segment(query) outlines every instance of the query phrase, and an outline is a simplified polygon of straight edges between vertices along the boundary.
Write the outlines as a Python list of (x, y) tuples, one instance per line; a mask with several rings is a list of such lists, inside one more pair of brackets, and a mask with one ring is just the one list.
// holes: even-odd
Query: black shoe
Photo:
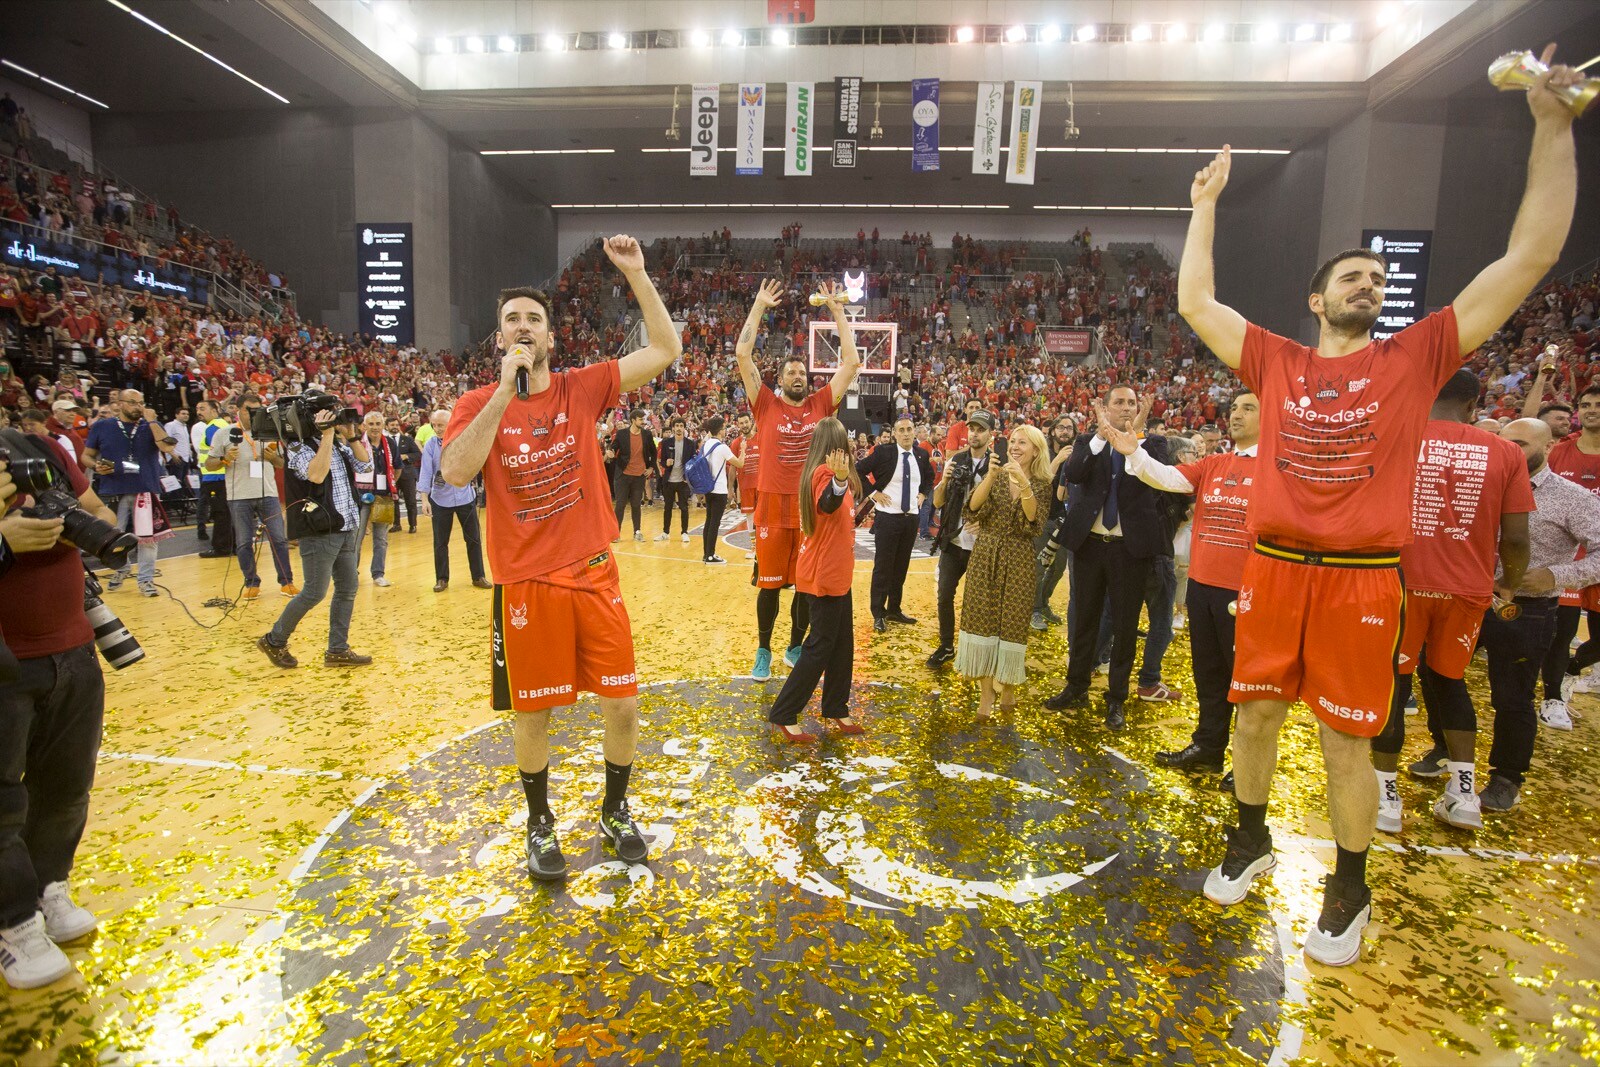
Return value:
[(1520, 786), (1508, 778), (1498, 775), (1492, 775), (1487, 785), (1479, 794), (1480, 803), (1483, 810), (1510, 811), (1516, 806), (1520, 798)]
[(1434, 778), (1444, 776), (1448, 771), (1446, 764), (1449, 755), (1445, 749), (1435, 746), (1425, 755), (1410, 765), (1408, 769), (1411, 776), (1418, 778)]
[(209, 541), (209, 536), (207, 532), (203, 530), (198, 530), (195, 535), (199, 541)]
[(873, 631), (879, 633), (884, 633), (887, 629), (887, 625), (884, 618), (875, 617), (873, 621)]
[(631, 864), (641, 863), (647, 858), (648, 852), (646, 844), (630, 814), (627, 801), (623, 800), (616, 808), (609, 812), (603, 811), (600, 824), (603, 833), (613, 844), (622, 860)]
[(389, 528), (389, 532), (400, 532), (401, 528), (397, 523)]
[(210, 559), (219, 558), (224, 558), (232, 555), (232, 553), (212, 550), (205, 550), (197, 553), (197, 557)]
[(1072, 707), (1084, 705), (1088, 699), (1088, 689), (1078, 689), (1068, 684), (1055, 695), (1043, 701), (1043, 706), (1050, 710), (1059, 711)]
[(926, 666), (931, 669), (936, 669), (953, 660), (955, 653), (950, 647), (941, 645), (929, 656), (926, 662)]
[(1124, 728), (1126, 721), (1123, 702), (1108, 699), (1106, 703), (1106, 712), (1105, 723), (1108, 729), (1114, 732), (1119, 732)]
[(886, 619), (891, 622), (904, 625), (916, 625), (918, 620), (901, 612), (892, 612), (887, 615)]
[(1063, 620), (1058, 616), (1047, 606), (1042, 613), (1047, 623), (1053, 625), (1059, 625)]
[(1217, 786), (1218, 790), (1233, 795), (1235, 790), (1233, 770), (1229, 769), (1219, 780)]
[(547, 814), (536, 820), (530, 818), (527, 835), (528, 854), (527, 869), (532, 878), (542, 881), (557, 881), (563, 879), (567, 871), (567, 864), (560, 847), (553, 818)]
[(1188, 771), (1202, 771), (1210, 773), (1221, 773), (1223, 769), (1223, 754), (1209, 752), (1196, 744), (1192, 743), (1179, 751), (1157, 752), (1155, 756), (1156, 762), (1166, 767)]

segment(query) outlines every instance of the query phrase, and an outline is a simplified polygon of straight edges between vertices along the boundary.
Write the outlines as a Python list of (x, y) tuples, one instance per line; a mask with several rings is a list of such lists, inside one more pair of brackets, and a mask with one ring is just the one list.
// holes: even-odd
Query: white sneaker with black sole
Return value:
[(90, 911), (78, 905), (72, 900), (68, 883), (63, 880), (47, 884), (41, 895), (40, 907), (45, 919), (47, 933), (51, 940), (59, 944), (71, 942), (89, 934), (97, 927), (98, 921)]
[(1371, 916), (1371, 890), (1363, 884), (1358, 887), (1350, 886), (1330, 875), (1324, 878), (1325, 893), (1323, 907), (1318, 920), (1309, 933), (1303, 949), (1308, 957), (1327, 966), (1345, 966), (1355, 961), (1360, 955), (1363, 932)]
[(47, 935), (44, 915), (37, 911), (24, 922), (0, 930), (0, 970), (8, 984), (17, 989), (33, 989), (53, 983), (76, 972), (73, 963)]
[(1208, 873), (1203, 889), (1204, 896), (1216, 903), (1225, 907), (1237, 903), (1245, 897), (1254, 878), (1272, 871), (1276, 865), (1270, 833), (1264, 833), (1257, 839), (1238, 827), (1227, 827), (1227, 850), (1221, 864)]
[(1541, 724), (1550, 729), (1568, 731), (1572, 730), (1572, 722), (1568, 707), (1564, 700), (1548, 700), (1543, 701), (1538, 713), (1538, 717)]

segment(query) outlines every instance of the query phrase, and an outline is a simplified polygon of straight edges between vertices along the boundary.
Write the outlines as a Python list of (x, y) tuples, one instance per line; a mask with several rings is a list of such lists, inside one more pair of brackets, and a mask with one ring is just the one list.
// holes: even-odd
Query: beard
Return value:
[(782, 390), (785, 396), (789, 399), (797, 402), (802, 401), (807, 397), (807, 383), (803, 382), (790, 382), (783, 385)]
[(1339, 331), (1347, 333), (1368, 332), (1379, 318), (1382, 310), (1381, 304), (1374, 303), (1372, 307), (1365, 310), (1352, 307), (1347, 303), (1341, 310), (1325, 312), (1324, 317), (1328, 325)]

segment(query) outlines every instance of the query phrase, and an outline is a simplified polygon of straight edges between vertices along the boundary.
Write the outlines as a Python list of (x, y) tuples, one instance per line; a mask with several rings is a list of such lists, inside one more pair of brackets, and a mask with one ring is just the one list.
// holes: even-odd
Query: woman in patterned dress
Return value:
[(1015, 687), (1025, 679), (1025, 652), (1036, 585), (1033, 543), (1046, 521), (1051, 482), (1044, 436), (1038, 428), (1023, 424), (1012, 431), (1009, 438), (1009, 461), (1003, 466), (993, 462), (968, 499), (963, 520), (978, 531), (966, 575), (955, 667), (962, 675), (980, 679), (979, 719), (991, 716), (998, 686), (1000, 710), (1009, 710), (1015, 705)]

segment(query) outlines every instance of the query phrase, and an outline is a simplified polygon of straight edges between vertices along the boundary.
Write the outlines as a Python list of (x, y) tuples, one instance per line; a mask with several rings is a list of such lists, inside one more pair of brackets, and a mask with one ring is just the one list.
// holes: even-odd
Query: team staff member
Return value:
[(910, 625), (917, 622), (902, 611), (903, 588), (917, 536), (918, 518), (929, 486), (934, 482), (928, 450), (915, 443), (915, 429), (909, 417), (900, 417), (893, 425), (894, 442), (878, 446), (855, 466), (875, 507), (873, 522), (874, 550), (870, 606), (875, 632), (884, 632), (888, 621)]
[(1364, 870), (1377, 810), (1377, 783), (1370, 767), (1370, 738), (1380, 733), (1388, 715), (1404, 600), (1397, 567), (1399, 547), (1409, 541), (1414, 464), (1428, 412), (1441, 385), (1507, 319), (1558, 258), (1572, 219), (1577, 180), (1570, 110), (1551, 87), (1573, 84), (1580, 76), (1559, 65), (1539, 78), (1528, 97), (1536, 123), (1525, 194), (1504, 256), (1483, 270), (1451, 306), (1376, 344), (1369, 333), (1382, 311), (1387, 262), (1365, 248), (1338, 254), (1317, 270), (1309, 287), (1308, 306), (1320, 322), (1319, 344), (1312, 349), (1264, 331), (1216, 300), (1211, 255), (1217, 202), (1230, 170), (1228, 147), (1194, 177), (1191, 192), (1193, 210), (1179, 274), (1179, 312), (1200, 338), (1262, 398), (1262, 441), (1249, 525), (1258, 538), (1240, 589), (1233, 698), (1240, 703), (1234, 749), (1235, 791), (1241, 824), (1229, 830), (1226, 856), (1206, 881), (1205, 895), (1224, 906), (1241, 900), (1253, 879), (1276, 864), (1265, 819), (1280, 730), (1292, 701), (1303, 698), (1319, 717), (1337, 859), (1325, 886), (1323, 909), (1305, 944), (1307, 955), (1330, 966), (1355, 961), (1372, 907)]
[(801, 542), (796, 569), (796, 596), (808, 599), (810, 624), (800, 655), (767, 716), (781, 739), (791, 743), (815, 742), (816, 736), (798, 727), (798, 718), (822, 680), (821, 716), (841, 734), (856, 735), (865, 731), (850, 715), (848, 701), (853, 672), (852, 580), (854, 564), (854, 498), (862, 485), (850, 455), (848, 433), (837, 419), (829, 416), (816, 425), (802, 472), (802, 483), (809, 488), (800, 501)]
[(962, 518), (969, 494), (986, 475), (991, 463), (1004, 463), (1004, 457), (992, 454), (990, 448), (994, 432), (994, 418), (990, 413), (974, 408), (966, 416), (966, 446), (952, 456), (934, 490), (934, 505), (942, 509), (939, 537), (937, 598), (940, 643), (926, 662), (929, 669), (936, 669), (954, 659), (956, 634), (955, 593), (970, 563), (971, 552), (976, 543), (977, 530), (964, 523)]
[[(1502, 588), (1508, 596), (1521, 584), (1529, 556), (1529, 513), (1535, 506), (1524, 457), (1514, 442), (1470, 426), (1481, 384), (1473, 373), (1462, 368), (1447, 381), (1433, 407), (1417, 461), (1412, 522), (1414, 541), (1400, 551), (1406, 596), (1406, 616), (1397, 668), (1399, 677), (1385, 730), (1373, 742), (1373, 760), (1379, 783), (1378, 829), (1391, 834), (1402, 830), (1403, 806), (1397, 784), (1398, 755), (1404, 742), (1404, 709), (1411, 691), (1413, 673), (1419, 677), (1430, 720), (1441, 723), (1446, 749), (1438, 754), (1450, 773), (1446, 790), (1432, 810), (1441, 821), (1460, 828), (1481, 829), (1480, 802), (1474, 787), (1475, 712), (1463, 678), (1494, 596), (1497, 553), (1503, 567)], [(1519, 601), (1529, 611), (1544, 611), (1548, 605)]]
[[(781, 366), (778, 395), (764, 387), (752, 353), (761, 318), (781, 299), (782, 287), (776, 280), (762, 282), (735, 347), (739, 371), (754, 417), (761, 460), (756, 477), (757, 497), (755, 523), (758, 647), (751, 677), (762, 682), (771, 678), (771, 635), (778, 611), (780, 590), (793, 584), (800, 543), (800, 477), (815, 426), (838, 406), (858, 372), (859, 360), (852, 328), (844, 313), (844, 293), (834, 281), (824, 282), (820, 290), (839, 333), (840, 365), (826, 389), (808, 393), (806, 359), (791, 355)], [(785, 659), (791, 667), (798, 661), (807, 625), (806, 600), (796, 596), (791, 605), (791, 636)]]
[[(571, 706), (578, 692), (595, 692), (604, 718), (605, 791), (599, 827), (624, 861), (637, 864), (647, 857), (647, 846), (630, 814), (626, 793), (637, 744), (638, 702), (633, 637), (610, 544), (618, 526), (608, 500), (603, 456), (592, 427), (620, 398), (659, 376), (682, 352), (668, 313), (645, 270), (643, 252), (635, 238), (619, 234), (604, 241), (605, 254), (629, 282), (653, 344), (620, 358), (557, 373), (550, 369), (554, 346), (548, 296), (525, 286), (500, 291), (496, 342), (504, 351), (499, 384), (470, 391), (457, 402), (446, 430), (440, 470), (447, 483), (464, 487), (482, 470), (487, 500), (488, 543), (495, 581), (492, 650), (493, 707), (513, 711), (516, 758), (528, 805), (528, 871), (537, 880), (559, 880), (567, 872), (547, 794), (549, 716), (553, 708)], [(516, 398), (517, 371), (528, 372), (529, 398)]]
[[(1557, 611), (1555, 634), (1543, 662), (1544, 699), (1539, 708), (1539, 720), (1549, 728), (1570, 730), (1572, 726), (1568, 701), (1577, 677), (1584, 667), (1591, 665), (1600, 646), (1594, 637), (1600, 630), (1600, 586), (1591, 586), (1580, 590), (1568, 589), (1562, 591)], [(1548, 456), (1549, 470), (1600, 497), (1600, 385), (1590, 385), (1577, 399), (1580, 433), (1556, 442)], [(1588, 614), (1591, 638), (1574, 653), (1570, 647), (1584, 613)]]
[(1188, 627), (1199, 715), (1189, 744), (1180, 750), (1156, 753), (1157, 762), (1180, 770), (1221, 772), (1234, 712), (1229, 693), (1235, 663), (1235, 618), (1232, 613), (1254, 538), (1246, 527), (1255, 476), (1260, 427), (1260, 404), (1255, 394), (1243, 392), (1235, 396), (1229, 409), (1229, 429), (1235, 448), (1228, 452), (1213, 452), (1193, 462), (1169, 466), (1150, 457), (1131, 432), (1113, 430), (1109, 442), (1127, 458), (1127, 470), (1149, 486), (1170, 493), (1195, 495), (1191, 540), (1191, 561), (1186, 595), (1190, 621)]
[(226, 499), (226, 471), (208, 469), (206, 464), (216, 433), (229, 427), (218, 405), (210, 401), (202, 401), (195, 407), (200, 417), (191, 429), (200, 485), (198, 492), (196, 512), (196, 532), (198, 541), (209, 540), (205, 527), (209, 516), (213, 527), (212, 543), (197, 554), (203, 558), (221, 558), (231, 555), (235, 549), (231, 518)]

